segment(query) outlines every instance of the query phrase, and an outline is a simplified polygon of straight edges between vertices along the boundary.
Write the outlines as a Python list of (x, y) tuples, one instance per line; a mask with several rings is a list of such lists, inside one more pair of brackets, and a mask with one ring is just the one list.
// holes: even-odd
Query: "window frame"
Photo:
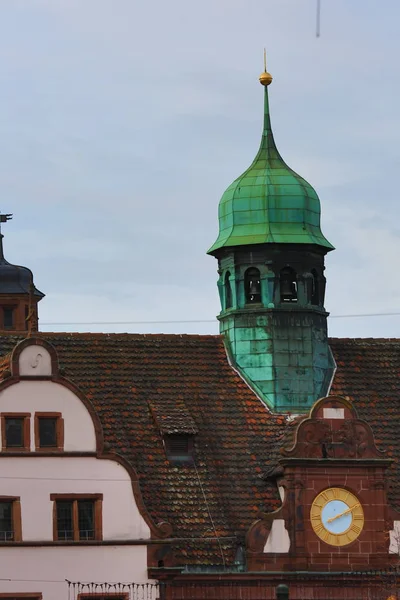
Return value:
[(129, 592), (124, 592), (100, 593), (102, 592), (96, 593), (88, 593), (84, 592), (78, 594), (77, 600), (92, 600), (90, 599), (105, 600), (109, 599), (112, 600), (129, 600)]
[[(2, 450), (4, 452), (30, 452), (31, 448), (31, 441), (30, 422), (31, 414), (29, 413), (6, 412), (0, 414), (1, 422)], [(24, 445), (20, 447), (14, 446), (6, 446), (6, 418), (24, 419), (23, 428), (23, 439)]]
[(42, 600), (43, 597), (41, 592), (35, 593), (20, 593), (8, 592), (6, 593), (0, 593), (0, 599), (3, 600), (12, 600), (15, 598), (22, 598), (20, 599), (28, 598), (32, 600)]
[[(66, 494), (54, 493), (50, 495), (50, 500), (53, 501), (53, 541), (68, 543), (88, 543), (96, 541), (102, 541), (103, 537), (103, 529), (102, 525), (103, 517), (102, 511), (103, 495), (102, 493), (72, 493)], [(94, 500), (94, 528), (95, 534), (93, 540), (81, 540), (79, 536), (79, 525), (78, 504), (78, 500)], [(58, 539), (57, 506), (57, 501), (69, 501), (73, 502), (72, 512), (73, 528), (73, 540)]]
[[(62, 413), (58, 412), (35, 412), (34, 417), (34, 430), (35, 450), (39, 452), (60, 452), (64, 450), (64, 420), (62, 417)], [(40, 435), (39, 420), (42, 418), (53, 418), (57, 420), (56, 425), (56, 446), (40, 446)]]
[[(16, 306), (14, 305), (2, 305), (2, 320), (3, 330), (7, 331), (11, 331), (15, 329), (15, 318)], [(11, 325), (6, 325), (5, 311), (11, 311)]]
[(20, 496), (0, 496), (0, 503), (6, 503), (10, 502), (12, 505), (12, 524), (14, 536), (13, 540), (1, 540), (0, 539), (1, 543), (11, 544), (15, 542), (22, 542), (22, 530), (21, 507)]

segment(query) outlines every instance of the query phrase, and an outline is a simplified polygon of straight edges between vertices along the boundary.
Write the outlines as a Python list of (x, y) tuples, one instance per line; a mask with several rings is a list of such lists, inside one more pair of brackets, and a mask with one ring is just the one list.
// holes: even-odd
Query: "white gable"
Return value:
[(25, 347), (22, 351), (19, 357), (19, 372), (20, 376), (51, 376), (52, 374), (51, 356), (47, 349), (42, 346), (33, 344)]

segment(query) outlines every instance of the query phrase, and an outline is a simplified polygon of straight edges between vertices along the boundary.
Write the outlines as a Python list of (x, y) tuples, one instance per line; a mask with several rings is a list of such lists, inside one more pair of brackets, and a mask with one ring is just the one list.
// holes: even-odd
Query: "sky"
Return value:
[(400, 115), (400, 3), (396, 0), (321, 0), (321, 36), (316, 38), (316, 0), (22, 0), (1, 0), (0, 11), (0, 210), (15, 215), (3, 228), (6, 259), (33, 269), (36, 286), (46, 294), (39, 307), (41, 330), (159, 333), (218, 333), (219, 302), (216, 287), (216, 260), (205, 253), (218, 236), (217, 206), (224, 189), (250, 165), (258, 149), (262, 126), (263, 90), (257, 79), (263, 68), (263, 48), (267, 47), (268, 69), (275, 79), (269, 89), (272, 124), (277, 145), (285, 161), (316, 188), (322, 204), (322, 231), (337, 249), (327, 255), (326, 268), (330, 336), (344, 337), (400, 337), (400, 316), (344, 318), (340, 315), (400, 312), (400, 278), (396, 276), (400, 246), (399, 203)]

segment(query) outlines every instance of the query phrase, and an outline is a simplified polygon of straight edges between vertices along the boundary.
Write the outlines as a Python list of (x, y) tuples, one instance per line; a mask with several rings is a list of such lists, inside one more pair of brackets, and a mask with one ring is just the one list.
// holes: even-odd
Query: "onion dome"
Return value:
[(238, 246), (270, 243), (279, 244), (311, 244), (321, 246), (328, 252), (334, 248), (323, 235), (320, 225), (320, 202), (317, 194), (312, 186), (286, 164), (277, 150), (271, 127), (268, 94), (268, 87), (273, 77), (265, 70), (260, 77), (260, 82), (264, 87), (264, 125), (260, 148), (251, 166), (226, 189), (219, 203), (219, 235), (213, 246), (208, 250), (208, 254), (215, 254), (219, 249)]
[[(26, 294), (30, 294), (33, 283), (33, 274), (31, 270), (26, 267), (11, 264), (4, 258), (3, 245), (3, 234), (0, 234), (0, 294), (3, 295)], [(39, 300), (43, 298), (44, 294), (35, 287), (33, 287), (33, 295)]]

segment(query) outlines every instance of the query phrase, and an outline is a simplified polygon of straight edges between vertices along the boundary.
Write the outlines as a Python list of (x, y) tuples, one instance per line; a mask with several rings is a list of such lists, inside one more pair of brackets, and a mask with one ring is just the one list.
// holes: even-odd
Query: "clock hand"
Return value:
[(361, 505), (359, 504), (360, 503), (356, 504), (339, 514), (332, 517), (327, 520), (327, 523), (330, 523), (339, 518), (353, 511), (353, 509), (354, 509)]

